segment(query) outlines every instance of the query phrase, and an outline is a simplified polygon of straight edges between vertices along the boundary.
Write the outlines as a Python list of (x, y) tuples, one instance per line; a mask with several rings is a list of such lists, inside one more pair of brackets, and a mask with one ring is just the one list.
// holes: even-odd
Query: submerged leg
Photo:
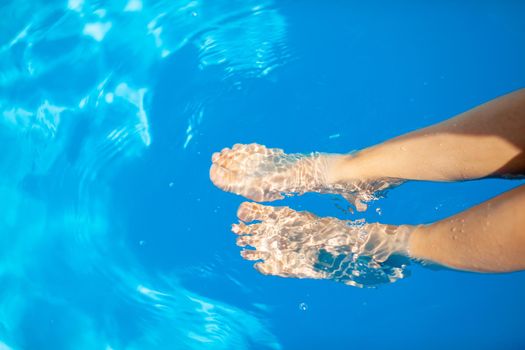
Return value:
[(286, 195), (300, 194), (311, 192), (341, 194), (361, 211), (366, 209), (366, 202), (374, 199), (377, 192), (385, 189), (398, 181), (394, 180), (388, 181), (381, 179), (366, 182), (347, 178), (341, 180), (338, 169), (339, 163), (346, 159), (342, 156), (317, 153), (307, 154), (286, 154), (283, 150), (275, 148), (270, 149), (258, 144), (241, 145), (237, 144), (231, 149), (226, 148), (219, 153), (215, 153), (212, 157), (212, 166), (210, 170), (210, 177), (214, 184), (220, 188), (243, 196), (256, 201), (270, 201), (281, 199)]
[[(366, 224), (327, 217), (322, 218), (308, 212), (298, 212), (286, 207), (273, 207), (247, 202), (240, 206), (238, 216), (241, 222), (232, 226), (232, 231), (240, 236), (236, 243), (241, 246), (252, 246), (255, 250), (243, 250), (241, 254), (246, 260), (262, 260), (254, 265), (260, 273), (286, 277), (328, 279), (334, 279), (351, 285), (368, 286), (392, 282), (404, 276), (403, 270), (406, 265), (400, 264), (394, 265), (386, 261), (393, 255), (406, 255), (407, 243), (411, 230), (406, 226), (399, 227), (377, 224)], [(253, 221), (259, 221), (251, 224), (245, 224)]]
[(489, 102), (441, 123), (411, 132), (350, 155), (332, 155), (316, 153), (308, 155), (298, 154), (285, 154), (281, 149), (269, 149), (260, 145), (238, 145), (213, 155), (213, 163), (210, 173), (212, 181), (219, 187), (257, 201), (269, 201), (279, 199), (288, 194), (309, 192), (332, 193), (341, 194), (360, 210), (366, 209), (366, 202), (376, 198), (378, 192), (407, 180), (450, 181), (506, 176), (524, 176), (525, 169), (525, 88)]
[[(522, 211), (525, 206), (525, 184), (514, 189), (456, 215), (428, 225), (413, 226), (407, 225), (398, 226), (378, 224), (365, 224), (354, 221), (345, 221), (329, 217), (321, 218), (307, 212), (297, 212), (287, 207), (271, 207), (253, 203), (242, 203), (238, 212), (240, 223), (233, 226), (232, 231), (239, 235), (238, 246), (252, 246), (256, 250), (244, 250), (241, 255), (247, 260), (263, 260), (255, 265), (261, 273), (289, 277), (335, 279), (352, 285), (367, 286), (391, 282), (403, 277), (405, 265), (394, 263), (393, 255), (429, 262), (456, 269), (479, 272), (511, 272), (525, 269), (525, 216)], [(253, 221), (257, 223), (246, 224)]]

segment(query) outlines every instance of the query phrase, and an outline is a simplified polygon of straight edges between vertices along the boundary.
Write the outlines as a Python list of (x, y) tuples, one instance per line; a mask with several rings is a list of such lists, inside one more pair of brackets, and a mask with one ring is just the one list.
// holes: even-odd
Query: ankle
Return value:
[(410, 239), (415, 227), (408, 225), (401, 225), (399, 226), (374, 223), (366, 225), (367, 236), (364, 245), (362, 249), (365, 255), (370, 255), (376, 262), (384, 262), (392, 255), (398, 255), (408, 257), (410, 257), (409, 244)]
[(358, 179), (358, 177), (354, 175), (356, 169), (352, 166), (354, 159), (354, 155), (332, 154), (323, 154), (322, 156), (326, 165), (326, 172), (325, 176), (327, 184), (331, 185), (345, 182)]

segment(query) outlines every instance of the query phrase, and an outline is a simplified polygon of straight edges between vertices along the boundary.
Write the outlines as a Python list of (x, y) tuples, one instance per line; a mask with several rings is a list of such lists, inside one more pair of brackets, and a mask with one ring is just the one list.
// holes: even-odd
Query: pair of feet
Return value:
[[(393, 226), (345, 221), (330, 217), (321, 218), (309, 212), (298, 212), (286, 207), (266, 206), (251, 202), (244, 202), (238, 210), (239, 223), (232, 226), (232, 231), (238, 235), (237, 244), (243, 247), (251, 246), (255, 249), (244, 249), (241, 253), (244, 259), (258, 261), (254, 266), (260, 273), (287, 277), (335, 279), (351, 285), (372, 285), (393, 281), (403, 277), (403, 267), (383, 264), (392, 254), (403, 253), (409, 233), (398, 232)], [(259, 144), (241, 145), (237, 144), (231, 149), (225, 148), (219, 153), (213, 154), (210, 175), (212, 182), (221, 189), (238, 194), (255, 201), (274, 201), (289, 195), (298, 195), (308, 192), (330, 193), (342, 195), (361, 211), (366, 209), (366, 202), (375, 198), (375, 193), (385, 189), (388, 185), (385, 181), (375, 182), (351, 181), (340, 178), (339, 173), (344, 156), (315, 153), (309, 155), (284, 153), (281, 149), (269, 149)]]

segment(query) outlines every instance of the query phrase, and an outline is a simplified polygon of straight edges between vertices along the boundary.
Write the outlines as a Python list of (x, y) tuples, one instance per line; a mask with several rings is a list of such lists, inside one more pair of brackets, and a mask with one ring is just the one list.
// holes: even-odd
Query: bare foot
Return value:
[[(393, 282), (405, 276), (405, 264), (391, 262), (390, 257), (395, 254), (408, 256), (406, 249), (411, 229), (407, 226), (393, 226), (377, 224), (365, 224), (357, 222), (345, 221), (330, 217), (320, 218), (309, 212), (298, 212), (286, 207), (274, 207), (246, 202), (239, 207), (238, 216), (241, 222), (232, 226), (232, 231), (239, 235), (236, 243), (240, 246), (252, 246), (255, 250), (242, 250), (241, 255), (248, 260), (263, 260), (254, 265), (260, 273), (285, 277), (327, 279), (333, 279), (351, 285), (363, 287)], [(256, 223), (246, 224), (253, 221), (260, 221)]]
[(393, 184), (385, 181), (364, 181), (358, 180), (352, 181), (341, 179), (339, 167), (345, 156), (316, 153), (306, 154), (286, 154), (283, 150), (275, 148), (270, 149), (258, 144), (241, 145), (237, 144), (231, 149), (225, 148), (219, 153), (214, 153), (212, 157), (212, 165), (210, 171), (210, 178), (215, 185), (223, 190), (235, 193), (256, 201), (270, 201), (281, 199), (286, 196), (308, 192), (330, 193), (342, 195), (360, 211), (366, 210), (366, 202), (375, 199), (377, 193)]

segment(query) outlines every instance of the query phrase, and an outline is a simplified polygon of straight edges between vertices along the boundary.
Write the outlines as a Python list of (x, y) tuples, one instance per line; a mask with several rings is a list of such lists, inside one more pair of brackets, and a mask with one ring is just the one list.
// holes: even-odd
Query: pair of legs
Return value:
[[(286, 207), (274, 207), (251, 203), (242, 203), (238, 213), (240, 223), (232, 227), (239, 236), (237, 244), (256, 248), (242, 251), (242, 256), (249, 260), (261, 260), (254, 266), (262, 273), (289, 277), (312, 278), (333, 278), (355, 285), (371, 284), (395, 280), (403, 276), (403, 262), (390, 263), (394, 256), (422, 260), (457, 269), (481, 272), (507, 272), (525, 269), (525, 186), (521, 186), (459, 214), (432, 224), (416, 226), (402, 225), (366, 224), (330, 218), (320, 218), (308, 212), (298, 212)], [(341, 194), (360, 210), (366, 210), (366, 202), (374, 199), (383, 190), (408, 180), (457, 181), (490, 177), (513, 177), (525, 175), (525, 88), (489, 102), (441, 123), (409, 133), (351, 155), (331, 154), (287, 154), (279, 149), (269, 149), (260, 145), (236, 145), (213, 155), (210, 176), (213, 183), (221, 189), (239, 194), (255, 201), (273, 201), (289, 195), (313, 192)]]

